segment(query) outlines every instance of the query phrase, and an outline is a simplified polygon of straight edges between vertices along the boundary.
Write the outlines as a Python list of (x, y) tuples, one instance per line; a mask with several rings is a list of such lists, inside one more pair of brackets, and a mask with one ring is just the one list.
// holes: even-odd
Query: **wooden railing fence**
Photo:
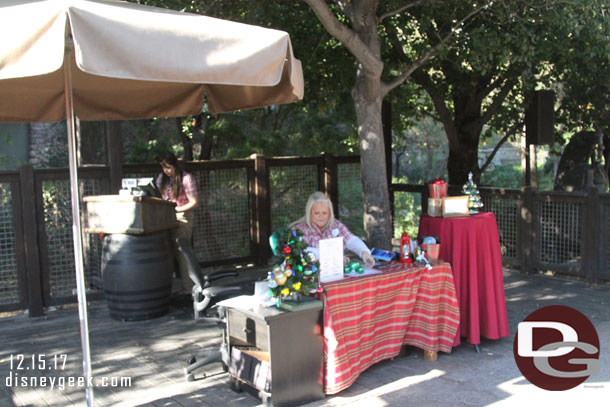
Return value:
[[(201, 204), (197, 209), (193, 243), (199, 260), (206, 268), (236, 263), (264, 265), (269, 257), (268, 236), (274, 230), (301, 216), (307, 195), (316, 190), (327, 191), (333, 200), (337, 216), (355, 233), (362, 236), (362, 193), (359, 156), (340, 157), (325, 154), (315, 157), (266, 157), (254, 154), (250, 159), (186, 163), (186, 169), (197, 177)], [(37, 170), (26, 164), (17, 172), (0, 172), (0, 312), (25, 310), (32, 316), (42, 315), (47, 307), (76, 302), (68, 169)], [(480, 187), (485, 209), (494, 212), (499, 228), (503, 262), (526, 273), (545, 272), (581, 278), (591, 282), (610, 281), (610, 195), (591, 190), (585, 193), (566, 193), (539, 191), (529, 188), (514, 190)], [(416, 225), (420, 213), (426, 210), (428, 193), (425, 185), (392, 184), (390, 188), (393, 220), (401, 219)], [(84, 234), (85, 278), (90, 299), (103, 298), (100, 288), (101, 264), (101, 240), (99, 235)], [(109, 167), (81, 167), (79, 174), (81, 196), (111, 194)], [(123, 176), (153, 176), (160, 170), (157, 164), (123, 165)], [(453, 189), (451, 194), (459, 194), (459, 189)]]

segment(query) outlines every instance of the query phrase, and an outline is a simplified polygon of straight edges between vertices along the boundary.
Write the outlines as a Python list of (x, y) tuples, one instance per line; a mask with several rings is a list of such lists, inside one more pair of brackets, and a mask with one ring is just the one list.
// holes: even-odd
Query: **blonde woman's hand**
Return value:
[(362, 259), (366, 267), (372, 268), (374, 266), (375, 262), (375, 261), (371, 254), (367, 251), (363, 251), (362, 254)]

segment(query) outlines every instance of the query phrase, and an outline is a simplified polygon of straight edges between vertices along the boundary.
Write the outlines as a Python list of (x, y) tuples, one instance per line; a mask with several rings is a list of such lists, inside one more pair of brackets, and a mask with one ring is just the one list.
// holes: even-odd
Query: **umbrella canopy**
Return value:
[(214, 113), (293, 102), (303, 98), (303, 79), (300, 61), (294, 58), (289, 36), (284, 32), (196, 15), (111, 0), (2, 0), (0, 6), (0, 122), (37, 122), (66, 120), (67, 125), (75, 266), (81, 336), (88, 406), (93, 406), (93, 390), (89, 380), (91, 373), (82, 250), (82, 231), (79, 212), (79, 196), (76, 152), (76, 117), (85, 120), (103, 120), (177, 116), (185, 116), (200, 113), (206, 100), (210, 112)]
[(303, 79), (300, 61), (294, 58), (289, 35), (285, 32), (198, 15), (183, 13), (125, 2), (96, 0), (3, 0), (0, 6), (0, 121), (31, 122), (58, 121), (67, 117), (64, 89), (64, 57), (67, 39), (72, 38), (74, 51), (70, 59), (72, 74), (71, 84), (74, 96), (74, 113), (82, 120), (103, 120), (192, 115), (201, 112), (205, 95), (210, 113), (216, 113), (293, 102), (303, 98)]

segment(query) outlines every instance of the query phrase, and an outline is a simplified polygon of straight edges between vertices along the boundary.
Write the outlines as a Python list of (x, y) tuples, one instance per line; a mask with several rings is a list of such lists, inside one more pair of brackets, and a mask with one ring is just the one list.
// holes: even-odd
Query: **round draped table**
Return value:
[(509, 335), (503, 280), (503, 273), (498, 231), (495, 216), (490, 211), (469, 216), (449, 218), (438, 218), (422, 214), (419, 226), (419, 236), (438, 236), (441, 244), (439, 257), (451, 264), (460, 311), (460, 327), (454, 345), (460, 344), (460, 336), (465, 337), (470, 344), (479, 345), (481, 336), (491, 339), (498, 339)]

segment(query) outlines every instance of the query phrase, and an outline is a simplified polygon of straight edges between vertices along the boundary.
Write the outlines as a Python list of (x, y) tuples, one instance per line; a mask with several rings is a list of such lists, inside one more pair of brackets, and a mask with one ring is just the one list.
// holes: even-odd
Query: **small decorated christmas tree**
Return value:
[(268, 274), (267, 281), (271, 291), (271, 296), (277, 299), (277, 305), (280, 306), (282, 298), (292, 294), (303, 295), (307, 296), (319, 290), (319, 261), (313, 253), (304, 251), (308, 245), (304, 240), (302, 230), (281, 229), (273, 233), (269, 239), (271, 248), (274, 255), (272, 261), (274, 265)]
[(469, 213), (474, 214), (478, 213), (483, 206), (478, 188), (477, 187), (473, 180), (473, 175), (471, 171), (468, 176), (468, 180), (466, 184), (464, 184), (462, 192), (469, 197)]

